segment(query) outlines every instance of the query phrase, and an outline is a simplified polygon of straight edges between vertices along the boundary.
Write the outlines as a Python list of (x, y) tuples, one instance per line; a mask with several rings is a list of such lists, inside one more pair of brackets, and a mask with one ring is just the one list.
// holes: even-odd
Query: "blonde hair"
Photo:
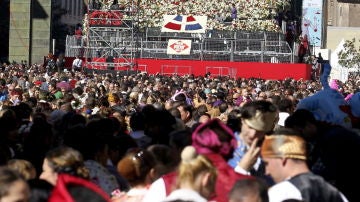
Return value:
[(86, 168), (84, 164), (83, 157), (80, 152), (70, 147), (62, 146), (64, 147), (59, 147), (52, 150), (48, 152), (45, 158), (46, 158), (49, 164), (49, 165), (55, 172), (60, 173), (65, 173), (76, 176), (86, 179), (89, 179), (89, 172), (87, 168)]
[(13, 186), (14, 182), (21, 181), (27, 185), (27, 184), (23, 176), (16, 171), (5, 166), (1, 166), (0, 169), (0, 200), (4, 197), (8, 195), (9, 193), (10, 188)]
[(120, 98), (119, 97), (116, 93), (109, 93), (108, 96), (108, 102), (115, 102), (115, 103), (119, 102)]
[(200, 188), (196, 184), (197, 178), (203, 175), (208, 173), (210, 175), (207, 187), (208, 187), (210, 193), (214, 192), (215, 185), (217, 176), (217, 172), (216, 168), (212, 163), (206, 156), (197, 154), (195, 148), (191, 146), (186, 146), (180, 155), (182, 160), (179, 167), (179, 172), (178, 177), (177, 186), (180, 187), (182, 183), (186, 182), (191, 184), (195, 190), (199, 192)]
[(12, 159), (7, 162), (7, 166), (8, 168), (16, 171), (22, 175), (26, 180), (34, 179), (36, 176), (36, 170), (32, 163), (26, 160), (20, 159)]

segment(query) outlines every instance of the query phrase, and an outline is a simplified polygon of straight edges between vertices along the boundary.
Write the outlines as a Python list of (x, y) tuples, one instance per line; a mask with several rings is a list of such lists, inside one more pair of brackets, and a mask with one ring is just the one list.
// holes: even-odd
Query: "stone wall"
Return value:
[(40, 63), (43, 61), (43, 57), (49, 53), (51, 40), (50, 36), (51, 30), (51, 1), (47, 0), (12, 0), (10, 3), (10, 23), (9, 46), (9, 61), (15, 61), (20, 62), (21, 60), (25, 60), (29, 63)]

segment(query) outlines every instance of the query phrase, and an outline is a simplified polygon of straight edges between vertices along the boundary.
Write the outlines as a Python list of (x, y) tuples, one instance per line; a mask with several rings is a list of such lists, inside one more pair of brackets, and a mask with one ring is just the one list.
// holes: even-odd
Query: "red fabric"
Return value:
[[(224, 157), (229, 157), (229, 155), (232, 155), (232, 151), (236, 148), (236, 141), (232, 131), (223, 122), (216, 118), (214, 118), (200, 125), (196, 129), (192, 134), (192, 145), (196, 150), (199, 154), (216, 153), (220, 154)], [(220, 141), (218, 136), (216, 132), (213, 128), (217, 128), (227, 133), (227, 135), (233, 139), (229, 142), (224, 142)]]
[(69, 81), (69, 86), (70, 84), (71, 89), (74, 89), (77, 82), (77, 80), (73, 79)]
[(214, 165), (217, 169), (218, 174), (215, 189), (215, 193), (216, 191), (214, 198), (211, 199), (218, 202), (228, 202), (228, 195), (231, 189), (237, 180), (249, 178), (252, 178), (252, 176), (245, 175), (236, 173), (233, 168), (229, 165), (227, 163), (220, 155), (216, 154), (204, 154), (207, 158), (211, 160)]
[(309, 47), (309, 43), (307, 39), (307, 37), (305, 37), (301, 39), (301, 41), (298, 54), (301, 55), (305, 55), (307, 52)]
[(81, 178), (66, 174), (60, 174), (59, 173), (57, 182), (48, 200), (48, 202), (75, 202), (75, 201), (72, 197), (68, 191), (66, 186), (70, 184), (80, 185), (87, 188), (96, 193), (104, 199), (104, 201), (110, 202), (110, 198), (109, 197), (103, 190), (93, 183), (87, 180)]
[(36, 81), (33, 83), (37, 86), (41, 86), (42, 82), (43, 81)]
[(177, 172), (175, 171), (170, 173), (169, 173), (165, 175), (162, 177), (164, 181), (165, 185), (166, 192), (166, 196), (168, 196), (175, 188), (177, 176)]
[[(255, 78), (282, 80), (286, 79), (290, 77), (296, 80), (311, 80), (311, 64), (299, 63), (271, 63), (249, 62), (212, 61), (186, 60), (180, 60), (160, 59), (156, 58), (154, 59), (137, 59), (138, 67), (134, 67), (139, 70), (145, 68), (148, 74), (177, 74), (181, 75), (188, 74), (193, 74), (196, 76), (204, 76), (208, 71), (214, 76), (219, 75), (219, 68), (207, 68), (210, 67), (230, 67), (234, 69), (234, 77), (249, 78)], [(96, 65), (87, 63), (87, 68), (92, 69), (106, 69), (106, 66)], [(92, 62), (101, 62), (106, 65), (105, 58), (92, 58)], [(74, 58), (68, 56), (65, 61), (70, 63), (66, 66), (70, 66)], [(222, 75), (229, 75), (227, 69), (222, 69)]]
[(181, 24), (177, 24), (170, 22), (168, 23), (163, 27), (174, 30), (181, 30)]
[(81, 29), (77, 29), (76, 28), (75, 33), (76, 38), (81, 38), (82, 34), (82, 30)]

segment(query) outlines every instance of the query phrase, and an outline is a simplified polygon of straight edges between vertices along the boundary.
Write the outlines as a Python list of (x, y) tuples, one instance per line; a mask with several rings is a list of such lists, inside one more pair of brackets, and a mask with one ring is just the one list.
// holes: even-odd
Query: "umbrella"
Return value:
[(60, 81), (62, 82), (57, 83), (56, 87), (59, 88), (63, 89), (70, 90), (71, 88), (69, 83), (64, 81)]

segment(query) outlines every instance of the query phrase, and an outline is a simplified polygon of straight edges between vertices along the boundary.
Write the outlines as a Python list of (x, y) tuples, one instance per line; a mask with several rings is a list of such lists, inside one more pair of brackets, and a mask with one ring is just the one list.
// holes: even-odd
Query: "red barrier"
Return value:
[[(140, 71), (146, 70), (149, 74), (156, 74), (156, 73), (169, 75), (174, 74), (182, 75), (191, 73), (197, 76), (202, 76), (209, 72), (215, 76), (223, 76), (227, 75), (231, 77), (251, 78), (278, 79), (293, 78), (297, 80), (302, 79), (309, 80), (311, 77), (311, 65), (307, 64), (276, 63), (267, 63), (245, 62), (212, 61), (177, 60), (144, 59), (137, 59), (137, 63)], [(92, 61), (100, 63), (87, 68), (100, 69), (107, 69), (105, 58), (93, 58)], [(124, 62), (123, 59), (114, 59), (114, 69), (120, 71), (125, 70), (129, 70), (130, 67), (121, 65), (120, 63)]]
[[(228, 72), (229, 76), (234, 77), (236, 74), (236, 77), (249, 78), (254, 78), (252, 77), (267, 79), (276, 79), (293, 78), (298, 80), (303, 79), (309, 80), (311, 72), (311, 65), (307, 64), (274, 63), (239, 62), (217, 61), (204, 61), (182, 60), (168, 60), (146, 59), (138, 59), (137, 61), (138, 65), (143, 65), (147, 67), (147, 73), (152, 74), (161, 73), (162, 67), (167, 66), (165, 67), (177, 66), (177, 69), (189, 69), (190, 66), (193, 74), (197, 76), (205, 75), (206, 71), (206, 67), (227, 67), (233, 71)], [(185, 72), (175, 72), (175, 67), (173, 73), (183, 74)], [(180, 67), (188, 67), (186, 68), (178, 68)]]

